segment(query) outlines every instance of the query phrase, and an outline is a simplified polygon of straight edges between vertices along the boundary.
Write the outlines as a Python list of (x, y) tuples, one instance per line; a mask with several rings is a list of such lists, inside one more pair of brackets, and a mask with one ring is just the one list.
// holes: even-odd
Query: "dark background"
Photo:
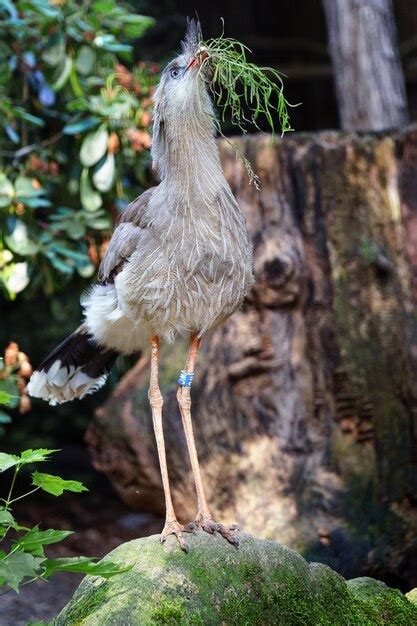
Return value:
[[(192, 1), (175, 2), (168, 0), (156, 3), (136, 3), (138, 9), (157, 18), (157, 25), (150, 30), (137, 48), (137, 54), (157, 61), (177, 48), (184, 30), (185, 17), (197, 13), (201, 22), (205, 39), (218, 36), (222, 28), (220, 17), (224, 19), (225, 35), (239, 39), (252, 50), (254, 63), (277, 68), (286, 75), (286, 93), (290, 102), (303, 104), (292, 110), (291, 118), (294, 129), (298, 131), (339, 128), (338, 109), (334, 87), (331, 63), (327, 48), (327, 29), (321, 0), (297, 0), (273, 3), (265, 0), (242, 2), (231, 1), (223, 2), (218, 1), (207, 3)], [(417, 4), (412, 0), (393, 0), (399, 45), (406, 80), (410, 119), (417, 120)]]

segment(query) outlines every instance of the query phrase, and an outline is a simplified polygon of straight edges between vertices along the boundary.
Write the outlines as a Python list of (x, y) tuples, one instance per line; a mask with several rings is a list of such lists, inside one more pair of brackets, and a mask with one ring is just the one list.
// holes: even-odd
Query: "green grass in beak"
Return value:
[[(273, 136), (279, 127), (281, 135), (293, 130), (290, 123), (288, 108), (292, 106), (284, 97), (282, 74), (273, 68), (261, 67), (247, 61), (247, 52), (251, 52), (247, 47), (236, 39), (225, 38), (222, 33), (220, 37), (201, 42), (198, 49), (202, 68), (208, 65), (211, 72), (210, 87), (213, 94), (215, 103), (222, 111), (222, 122), (229, 113), (232, 123), (244, 132), (250, 124), (261, 130), (258, 123), (263, 116), (266, 120)], [(249, 114), (244, 113), (249, 110)]]

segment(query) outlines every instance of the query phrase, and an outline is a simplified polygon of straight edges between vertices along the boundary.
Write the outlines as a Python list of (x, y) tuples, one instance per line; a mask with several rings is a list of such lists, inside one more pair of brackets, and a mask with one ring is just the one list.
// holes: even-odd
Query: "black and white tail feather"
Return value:
[(32, 375), (27, 387), (28, 393), (32, 396), (48, 401), (50, 405), (60, 404), (77, 399), (81, 399), (90, 394), (94, 393), (105, 384), (111, 368), (117, 356), (117, 352), (100, 347), (90, 337), (85, 327), (82, 325), (71, 334), (46, 357)]

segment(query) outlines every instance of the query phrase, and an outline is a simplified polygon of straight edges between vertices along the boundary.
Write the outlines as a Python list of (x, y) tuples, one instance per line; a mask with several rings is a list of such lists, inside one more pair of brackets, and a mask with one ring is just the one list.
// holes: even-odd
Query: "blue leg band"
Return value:
[(178, 381), (178, 385), (184, 387), (191, 387), (194, 375), (194, 373), (188, 373), (183, 370), (181, 370)]

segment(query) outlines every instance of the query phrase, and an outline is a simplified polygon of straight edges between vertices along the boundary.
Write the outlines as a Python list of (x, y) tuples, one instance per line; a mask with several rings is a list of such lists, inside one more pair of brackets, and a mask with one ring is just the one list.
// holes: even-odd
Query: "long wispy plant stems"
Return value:
[(251, 50), (236, 39), (224, 37), (223, 32), (220, 37), (201, 42), (198, 51), (202, 59), (201, 66), (202, 72), (208, 66), (211, 73), (210, 80), (210, 87), (214, 97), (215, 103), (222, 111), (221, 118), (223, 122), (229, 114), (231, 122), (245, 132), (250, 124), (261, 130), (260, 124), (261, 118), (265, 118), (272, 134), (276, 135), (278, 128), (281, 135), (292, 130), (288, 110), (292, 106), (284, 96), (282, 74), (275, 69), (268, 67), (259, 67), (247, 60), (247, 54)]

